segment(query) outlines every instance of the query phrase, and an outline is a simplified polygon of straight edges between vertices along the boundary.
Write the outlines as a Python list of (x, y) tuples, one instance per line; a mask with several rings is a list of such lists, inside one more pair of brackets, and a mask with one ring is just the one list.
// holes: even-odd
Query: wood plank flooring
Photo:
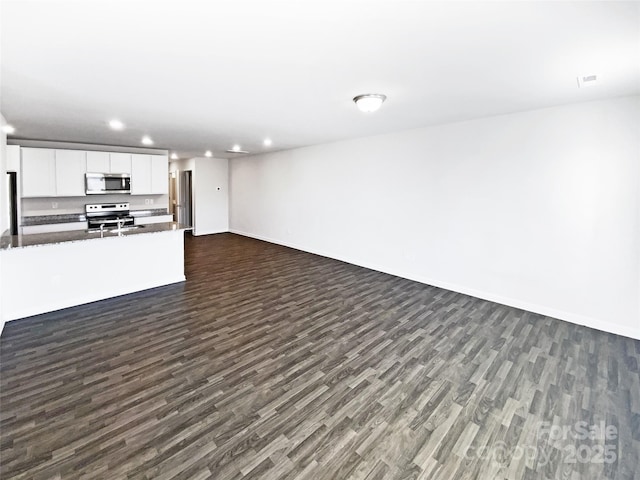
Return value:
[[(8, 323), (1, 337), (0, 402), (0, 477), (4, 479), (257, 479), (640, 479), (640, 342), (286, 248), (230, 234), (185, 239), (187, 282)], [(576, 438), (584, 428), (603, 425), (615, 430), (615, 438)]]

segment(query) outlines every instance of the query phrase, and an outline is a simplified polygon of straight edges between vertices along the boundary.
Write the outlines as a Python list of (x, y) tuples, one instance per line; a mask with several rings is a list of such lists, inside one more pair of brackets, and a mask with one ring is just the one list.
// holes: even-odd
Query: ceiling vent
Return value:
[(228, 153), (241, 154), (248, 154), (249, 152), (250, 151), (240, 150), (229, 149), (225, 151)]
[(582, 75), (577, 77), (577, 83), (579, 88), (589, 87), (598, 85), (599, 81), (599, 79), (598, 75), (592, 74), (590, 75)]

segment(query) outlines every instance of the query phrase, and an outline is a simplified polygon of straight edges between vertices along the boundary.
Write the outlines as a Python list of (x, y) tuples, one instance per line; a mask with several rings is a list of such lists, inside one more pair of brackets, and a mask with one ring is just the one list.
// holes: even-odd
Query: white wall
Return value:
[[(9, 195), (6, 177), (7, 167), (7, 154), (6, 150), (7, 144), (7, 135), (0, 129), (0, 173), (2, 176), (0, 183), (0, 236), (10, 227), (10, 217), (8, 195)], [(6, 122), (4, 117), (0, 113), (0, 125), (5, 125)]]
[(231, 231), (290, 246), (517, 307), (640, 339), (640, 166), (640, 97), (628, 97), (525, 112), (238, 159), (231, 162)]
[[(9, 211), (8, 186), (6, 181), (7, 163), (6, 147), (7, 145), (7, 135), (0, 128), (0, 174), (2, 177), (0, 180), (0, 237), (10, 227)], [(2, 301), (0, 298), (0, 334), (1, 334), (4, 326), (3, 307)], [(0, 113), (0, 125), (4, 125), (6, 122), (4, 117)], [(2, 261), (0, 258), (0, 279), (2, 275)]]
[(225, 232), (229, 231), (229, 193), (228, 189), (229, 163), (227, 159), (199, 157), (170, 163), (170, 168), (171, 173), (188, 170), (192, 170), (193, 208), (193, 235), (204, 235)]

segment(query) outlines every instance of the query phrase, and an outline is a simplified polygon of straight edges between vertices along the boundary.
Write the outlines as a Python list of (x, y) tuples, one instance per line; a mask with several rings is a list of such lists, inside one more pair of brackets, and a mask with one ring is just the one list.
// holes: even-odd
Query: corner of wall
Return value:
[[(7, 170), (7, 158), (6, 153), (7, 137), (6, 133), (0, 131), (0, 172), (3, 178), (0, 181), (0, 237), (9, 226), (9, 217), (8, 206), (5, 177)], [(0, 336), (4, 326), (3, 306), (0, 302)], [(2, 285), (2, 257), (0, 254), (0, 289)], [(0, 112), (0, 122), (3, 126), (6, 122), (4, 117)]]

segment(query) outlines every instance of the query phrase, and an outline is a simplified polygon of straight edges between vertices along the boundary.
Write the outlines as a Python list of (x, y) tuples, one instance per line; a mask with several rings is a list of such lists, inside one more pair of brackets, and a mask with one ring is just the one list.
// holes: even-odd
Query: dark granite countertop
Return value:
[[(58, 215), (49, 215), (27, 216), (21, 218), (21, 226), (30, 226), (56, 224), (62, 223), (85, 222), (86, 218), (84, 214), (62, 214)], [(146, 217), (153, 216), (170, 215), (167, 209), (161, 208), (156, 209), (132, 210), (130, 212), (132, 217)]]
[[(0, 250), (6, 250), (14, 248), (33, 247), (71, 242), (101, 240), (120, 237), (116, 231), (105, 231), (102, 239), (100, 232), (89, 232), (86, 230), (77, 230), (75, 231), (70, 231), (50, 233), (20, 235), (3, 235), (0, 239)], [(141, 226), (125, 228), (122, 231), (121, 236), (126, 236), (184, 230), (191, 230), (191, 228), (176, 222), (165, 222)]]
[(154, 216), (171, 215), (167, 209), (160, 208), (158, 209), (133, 210), (130, 211), (130, 215), (133, 217), (143, 217)]
[(63, 214), (59, 215), (50, 215), (30, 216), (22, 217), (21, 222), (21, 226), (30, 226), (54, 224), (80, 222), (85, 222), (86, 218), (84, 214)]

